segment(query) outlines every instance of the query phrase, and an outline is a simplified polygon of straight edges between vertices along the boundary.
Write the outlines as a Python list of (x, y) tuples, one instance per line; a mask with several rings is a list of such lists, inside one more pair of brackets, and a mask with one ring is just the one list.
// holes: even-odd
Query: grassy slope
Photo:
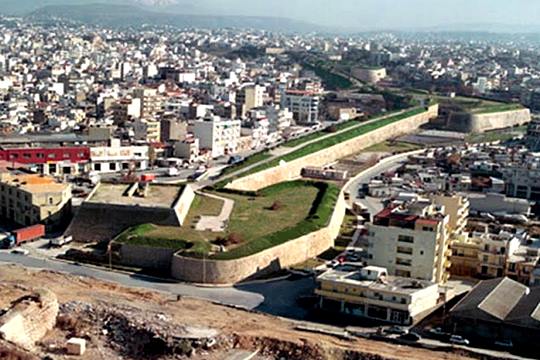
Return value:
[(426, 110), (423, 108), (416, 108), (397, 115), (396, 115), (371, 123), (363, 125), (321, 140), (317, 142), (308, 144), (292, 152), (276, 158), (271, 161), (255, 167), (235, 177), (238, 178), (262, 171), (263, 170), (277, 166), (282, 160), (288, 162), (316, 152), (340, 143), (349, 140), (385, 126), (404, 119), (411, 116), (419, 114)]
[[(184, 254), (199, 257), (210, 252), (210, 242), (231, 233), (239, 235), (243, 242), (227, 252), (216, 254), (211, 258), (220, 259), (233, 259), (250, 255), (326, 226), (333, 211), (340, 190), (336, 186), (318, 182), (294, 181), (275, 185), (263, 190), (256, 196), (233, 194), (220, 194), (235, 200), (235, 204), (226, 233), (198, 232), (193, 227), (200, 215), (214, 215), (220, 211), (222, 205), (220, 201), (206, 197), (197, 196), (187, 218), (186, 224), (183, 228), (158, 226), (147, 224), (132, 228), (119, 236), (116, 241), (154, 247), (172, 248), (178, 250), (186, 250)], [(281, 205), (277, 211), (269, 208), (277, 201)]]

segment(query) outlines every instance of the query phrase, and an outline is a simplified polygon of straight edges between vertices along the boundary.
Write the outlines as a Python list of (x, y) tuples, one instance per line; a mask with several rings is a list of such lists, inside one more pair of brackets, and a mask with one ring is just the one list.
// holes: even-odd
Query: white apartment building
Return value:
[(238, 144), (241, 134), (241, 120), (236, 120), (224, 119), (218, 116), (210, 115), (203, 119), (195, 122), (193, 128), (194, 137), (199, 139), (199, 145), (201, 149), (209, 149), (213, 158), (215, 158), (237, 152)]
[[(451, 251), (449, 247), (451, 239), (456, 234), (464, 227), (461, 223), (465, 210), (454, 213), (455, 220), (451, 220), (450, 211), (446, 210), (444, 206), (427, 199), (419, 199), (397, 206), (393, 204), (374, 216), (373, 223), (368, 225), (368, 261), (370, 265), (385, 267), (391, 275), (420, 279), (442, 283), (448, 281)], [(461, 205), (466, 208), (466, 202)]]
[(324, 310), (355, 316), (364, 317), (402, 325), (410, 325), (420, 320), (420, 315), (430, 309), (435, 308), (439, 296), (438, 285), (433, 282), (400, 277), (390, 276), (385, 268), (370, 266), (362, 268), (352, 265), (344, 264), (324, 273), (317, 278), (317, 286), (315, 293), (319, 299), (319, 307)]
[(293, 114), (294, 119), (300, 124), (307, 124), (317, 122), (319, 117), (320, 94), (312, 91), (287, 89), (281, 96), (281, 107), (289, 109)]
[(111, 146), (100, 146), (90, 148), (90, 170), (96, 173), (107, 173), (125, 171), (130, 169), (137, 170), (144, 170), (148, 169), (149, 163), (149, 146), (120, 146), (119, 141), (113, 141)]

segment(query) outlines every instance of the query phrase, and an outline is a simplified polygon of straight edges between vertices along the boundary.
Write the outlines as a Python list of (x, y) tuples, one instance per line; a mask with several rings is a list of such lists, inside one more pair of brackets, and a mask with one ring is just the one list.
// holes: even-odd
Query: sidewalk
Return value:
[(196, 223), (196, 231), (204, 231), (221, 232), (225, 230), (226, 226), (233, 209), (234, 205), (234, 200), (228, 198), (222, 197), (212, 194), (202, 193), (198, 193), (199, 195), (208, 197), (216, 199), (223, 201), (223, 206), (219, 215), (217, 216), (201, 216), (200, 220)]

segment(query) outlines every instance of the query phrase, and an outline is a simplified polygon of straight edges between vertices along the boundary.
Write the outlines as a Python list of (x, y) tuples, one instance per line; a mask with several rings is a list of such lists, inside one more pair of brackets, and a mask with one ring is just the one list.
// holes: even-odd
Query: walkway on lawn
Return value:
[(205, 215), (200, 218), (196, 225), (196, 230), (201, 231), (222, 232), (226, 230), (226, 225), (233, 210), (234, 204), (234, 200), (227, 198), (218, 196), (213, 194), (203, 193), (197, 193), (198, 195), (212, 198), (223, 201), (223, 206), (219, 215), (215, 216), (209, 216)]

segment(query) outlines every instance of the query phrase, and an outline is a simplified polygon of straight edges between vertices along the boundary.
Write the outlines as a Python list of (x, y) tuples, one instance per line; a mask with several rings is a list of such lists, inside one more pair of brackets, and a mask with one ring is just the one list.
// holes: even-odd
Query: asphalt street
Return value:
[[(105, 270), (94, 267), (47, 259), (40, 259), (29, 256), (12, 254), (7, 252), (0, 252), (0, 262), (17, 264), (28, 268), (41, 269), (62, 272), (78, 276), (91, 277), (97, 279), (116, 283), (127, 286), (159, 291), (170, 294), (186, 296), (242, 307), (248, 309), (260, 309), (272, 314), (281, 315), (286, 311), (296, 312), (289, 307), (295, 306), (296, 296), (305, 286), (306, 281), (312, 282), (310, 279), (282, 280), (269, 283), (251, 284), (234, 287), (203, 287), (159, 279), (143, 275), (131, 274)], [(271, 289), (280, 289), (275, 292)]]

